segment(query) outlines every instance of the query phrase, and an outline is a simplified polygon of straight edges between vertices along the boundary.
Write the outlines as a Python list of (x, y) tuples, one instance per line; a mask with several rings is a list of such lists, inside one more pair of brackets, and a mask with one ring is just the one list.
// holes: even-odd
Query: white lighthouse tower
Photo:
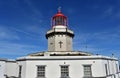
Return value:
[(69, 30), (67, 26), (68, 26), (67, 17), (63, 14), (62, 14), (60, 9), (58, 9), (58, 13), (52, 17), (52, 29), (47, 32), (46, 37), (48, 40), (48, 51), (72, 51), (72, 39), (74, 36), (74, 34), (72, 30)]

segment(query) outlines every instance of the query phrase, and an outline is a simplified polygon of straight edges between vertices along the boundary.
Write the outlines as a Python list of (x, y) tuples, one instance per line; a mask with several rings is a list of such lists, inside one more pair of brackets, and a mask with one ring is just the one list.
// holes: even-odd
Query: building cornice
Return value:
[(58, 56), (60, 57), (54, 56), (50, 56), (46, 57), (48, 56), (39, 57), (35, 56), (37, 57), (25, 56), (27, 57), (18, 58), (17, 61), (32, 61), (45, 60), (105, 60), (118, 61), (116, 58), (112, 58), (103, 56)]
[(53, 29), (48, 31), (46, 35), (47, 40), (48, 38), (48, 37), (56, 35), (60, 35), (58, 34), (62, 35), (60, 34), (64, 35), (67, 35), (73, 38), (74, 36), (74, 35), (73, 31), (70, 30), (66, 28), (61, 30), (60, 28), (60, 30), (55, 28)]
[(0, 58), (0, 61), (6, 61), (8, 59)]

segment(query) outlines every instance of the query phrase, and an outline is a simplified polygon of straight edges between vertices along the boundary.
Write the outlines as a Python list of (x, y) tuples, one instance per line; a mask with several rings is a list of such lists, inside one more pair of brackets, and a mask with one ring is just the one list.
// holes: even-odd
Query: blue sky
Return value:
[(69, 25), (69, 29), (73, 30), (75, 34), (75, 36), (73, 40), (73, 49), (76, 50), (85, 51), (90, 52), (94, 54), (98, 54), (110, 56), (111, 56), (113, 52), (116, 57), (120, 57), (120, 4), (120, 0), (0, 0), (0, 57), (3, 58), (7, 58), (14, 59), (18, 57), (24, 56), (30, 53), (38, 52), (43, 51), (47, 51), (47, 39), (45, 38), (45, 34), (47, 30), (51, 29), (51, 17), (55, 14), (57, 13), (57, 9), (60, 5), (62, 8), (62, 13), (66, 15), (68, 18)]

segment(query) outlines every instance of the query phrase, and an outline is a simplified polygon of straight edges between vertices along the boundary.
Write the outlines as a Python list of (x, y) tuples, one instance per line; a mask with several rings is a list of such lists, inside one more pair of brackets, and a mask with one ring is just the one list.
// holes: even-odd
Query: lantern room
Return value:
[(54, 27), (55, 26), (62, 25), (63, 26), (67, 26), (68, 25), (67, 22), (67, 17), (63, 14), (62, 14), (60, 9), (58, 9), (58, 13), (52, 17), (52, 26)]

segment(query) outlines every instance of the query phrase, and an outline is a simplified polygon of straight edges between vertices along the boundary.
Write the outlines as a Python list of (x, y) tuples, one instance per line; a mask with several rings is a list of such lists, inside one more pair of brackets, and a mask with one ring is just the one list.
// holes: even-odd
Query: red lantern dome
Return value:
[(57, 25), (67, 26), (67, 17), (63, 14), (62, 14), (60, 9), (58, 9), (58, 13), (52, 17), (52, 26), (59, 26)]

